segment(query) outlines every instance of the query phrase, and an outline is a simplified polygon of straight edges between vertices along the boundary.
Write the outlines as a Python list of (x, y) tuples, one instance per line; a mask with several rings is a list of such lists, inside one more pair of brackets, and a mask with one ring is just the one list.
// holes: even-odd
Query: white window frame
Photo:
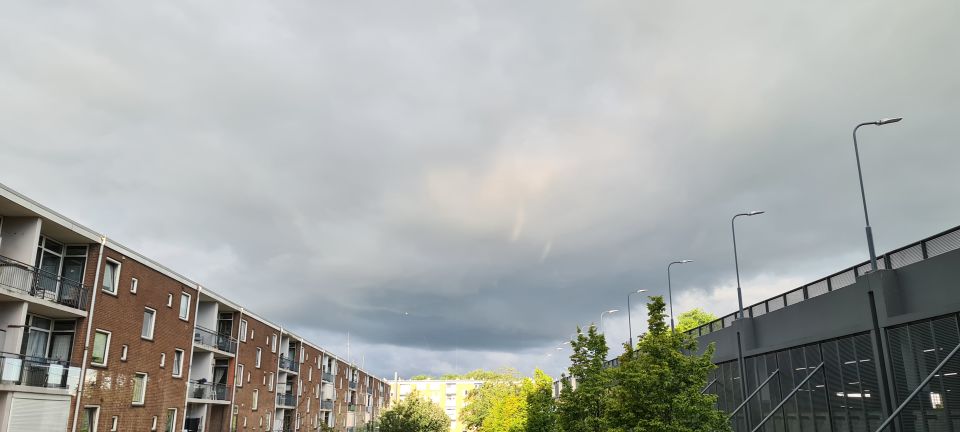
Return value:
[(239, 327), (238, 332), (240, 337), (240, 341), (242, 342), (246, 342), (247, 338), (247, 334), (248, 324), (246, 320), (241, 319), (239, 322)]
[[(141, 334), (141, 339), (152, 341), (155, 335), (157, 312), (155, 309), (149, 307), (145, 307), (143, 312), (151, 312), (150, 332), (148, 336), (143, 335), (144, 330), (142, 325)], [(147, 323), (144, 321), (144, 325)]]
[(136, 278), (131, 278), (131, 282), (130, 291), (131, 294), (137, 294), (138, 288), (138, 279)]
[(113, 291), (108, 290), (103, 284), (104, 281), (106, 281), (106, 273), (104, 279), (101, 283), (101, 290), (106, 293), (113, 296), (118, 296), (118, 288), (120, 280), (120, 272), (122, 264), (118, 261), (114, 260), (110, 258), (105, 258), (105, 265), (111, 265), (111, 264), (116, 266), (113, 276)]
[(262, 348), (258, 347), (256, 349), (255, 366), (257, 369), (261, 368)]
[(267, 382), (268, 391), (273, 392), (274, 390), (274, 373), (270, 371), (268, 378), (268, 384)]
[(258, 409), (259, 401), (259, 389), (254, 389), (252, 392), (252, 397), (251, 410), (255, 410), (254, 411)]
[(275, 333), (271, 335), (270, 343), (271, 345), (271, 351), (272, 353), (276, 353), (277, 349), (277, 334)]
[(91, 355), (91, 366), (106, 367), (108, 363), (109, 359), (110, 344), (112, 337), (112, 332), (100, 329), (95, 329), (94, 336), (94, 346), (95, 348), (96, 333), (106, 334), (105, 350), (104, 348), (103, 363), (98, 363), (93, 360), (93, 352)]
[(100, 405), (85, 405), (83, 408), (85, 412), (88, 409), (95, 409), (92, 424), (93, 428), (88, 432), (97, 432), (99, 423)]
[(237, 387), (242, 387), (243, 385), (244, 371), (244, 365), (238, 363), (237, 366), (237, 371), (236, 376), (240, 378), (237, 379)]
[[(134, 383), (136, 378), (142, 376), (143, 382), (141, 389), (142, 394), (139, 402), (135, 399), (132, 401), (132, 405), (137, 406), (141, 406), (145, 405), (147, 392), (147, 386), (148, 382), (149, 374), (140, 372), (134, 373)], [(134, 395), (135, 397), (138, 395)]]
[(112, 432), (116, 432), (118, 427), (118, 416), (112, 416), (111, 419), (111, 427), (110, 431)]
[(156, 431), (158, 422), (158, 415), (157, 417), (156, 415), (152, 417), (151, 429), (149, 430), (153, 431)]
[[(181, 292), (180, 300), (179, 311), (178, 315), (181, 320), (185, 321), (189, 321), (190, 317), (190, 307), (192, 303), (192, 297), (189, 293)], [(184, 298), (186, 298), (186, 309), (184, 309)], [(185, 310), (185, 315), (183, 314)]]
[[(181, 378), (183, 375), (183, 362), (185, 354), (185, 351), (181, 349), (175, 349), (174, 354), (174, 361), (172, 375), (175, 378)], [(179, 361), (178, 358), (178, 353), (179, 355)]]
[[(177, 427), (178, 409), (179, 408), (169, 408), (166, 410), (167, 416), (168, 420), (169, 419), (171, 411), (173, 412), (173, 419), (172, 426), (173, 428), (171, 432), (176, 432)], [(166, 425), (165, 423), (165, 427), (166, 429)]]
[(127, 359), (128, 349), (128, 345), (122, 345), (121, 348), (120, 361), (126, 361)]
[(165, 368), (166, 360), (166, 353), (161, 353), (160, 358), (160, 365), (158, 365), (162, 368)]
[(168, 293), (167, 301), (166, 305), (168, 308), (172, 308), (173, 300), (173, 295), (172, 293)]

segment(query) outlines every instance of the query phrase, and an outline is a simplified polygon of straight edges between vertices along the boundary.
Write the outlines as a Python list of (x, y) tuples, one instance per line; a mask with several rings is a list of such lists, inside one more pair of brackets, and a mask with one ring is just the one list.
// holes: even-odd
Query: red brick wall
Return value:
[[(242, 386), (236, 388), (236, 393), (234, 401), (238, 415), (237, 431), (269, 431), (271, 426), (266, 423), (265, 414), (270, 413), (272, 423), (276, 404), (276, 392), (269, 390), (263, 378), (270, 373), (274, 373), (274, 389), (276, 388), (278, 353), (271, 353), (269, 337), (276, 334), (279, 342), (279, 331), (251, 316), (246, 315), (241, 318), (247, 322), (247, 334), (246, 341), (240, 341), (238, 350), (237, 363), (244, 365), (244, 376), (236, 378), (242, 380)], [(255, 411), (251, 408), (254, 388), (259, 390), (258, 407)], [(256, 347), (262, 348), (261, 367), (255, 368)], [(260, 418), (263, 418), (264, 424), (260, 425)], [(243, 427), (245, 417), (247, 426)], [(252, 330), (253, 338), (249, 337)]]
[[(107, 248), (104, 255), (120, 263), (119, 284), (116, 296), (97, 290), (97, 303), (93, 315), (93, 330), (99, 329), (111, 332), (106, 367), (91, 366), (89, 357), (86, 379), (82, 380), (83, 392), (80, 402), (81, 406), (100, 405), (99, 430), (110, 430), (111, 416), (118, 416), (118, 431), (149, 430), (154, 416), (158, 416), (158, 428), (164, 424), (167, 408), (177, 408), (179, 423), (183, 421), (189, 358), (192, 348), (193, 322), (198, 295), (196, 290), (160, 273), (133, 259)], [(132, 405), (134, 373), (148, 373), (145, 403), (141, 405)], [(142, 340), (141, 333), (145, 306), (157, 310), (153, 340)], [(181, 291), (191, 295), (190, 318), (187, 322), (178, 317)], [(185, 352), (181, 378), (172, 377), (174, 349), (181, 349)], [(92, 284), (98, 246), (92, 246), (92, 261), (87, 270)], [(78, 338), (75, 348), (76, 359), (81, 360), (83, 337)], [(133, 277), (139, 280), (138, 293), (130, 293), (130, 284)], [(121, 360), (122, 345), (128, 345), (127, 361)], [(166, 354), (165, 367), (160, 367), (161, 352)], [(168, 294), (174, 295), (171, 307), (167, 307)], [(86, 321), (81, 324), (85, 335)], [(91, 335), (90, 348), (94, 344)]]

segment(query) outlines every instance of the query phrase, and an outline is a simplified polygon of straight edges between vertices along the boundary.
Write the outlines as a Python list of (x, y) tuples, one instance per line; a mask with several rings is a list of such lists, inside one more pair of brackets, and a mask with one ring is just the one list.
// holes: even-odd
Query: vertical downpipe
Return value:
[(96, 301), (99, 288), (99, 281), (100, 273), (104, 259), (103, 253), (106, 240), (105, 236), (101, 235), (99, 251), (97, 259), (94, 282), (92, 287), (91, 300), (89, 311), (87, 315), (87, 326), (81, 363), (80, 380), (78, 386), (76, 400), (71, 428), (71, 432), (76, 432), (80, 406), (82, 402), (82, 398), (87, 367), (87, 360), (89, 352), (89, 346)]
[[(879, 323), (874, 291), (869, 291), (868, 295), (872, 322), (874, 339), (874, 345), (876, 349), (875, 355), (877, 359), (880, 378), (883, 407), (884, 416), (889, 416), (893, 408), (892, 401), (890, 395), (893, 390), (890, 386), (890, 381), (888, 378), (890, 371), (888, 370), (886, 361), (887, 351), (884, 347), (883, 341), (883, 337)], [(896, 428), (895, 423), (891, 423), (891, 431), (895, 432)]]
[[(742, 395), (745, 401), (748, 394), (746, 382), (746, 373), (742, 347), (741, 334), (738, 329), (737, 333), (738, 363), (740, 370), (740, 376)], [(748, 430), (751, 429), (750, 415), (751, 417), (749, 402), (744, 407), (745, 422)]]

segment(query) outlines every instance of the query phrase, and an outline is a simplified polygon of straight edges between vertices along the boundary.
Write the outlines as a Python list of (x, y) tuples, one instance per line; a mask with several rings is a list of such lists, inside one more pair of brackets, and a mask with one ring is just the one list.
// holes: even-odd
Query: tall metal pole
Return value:
[(903, 118), (888, 118), (877, 121), (860, 123), (853, 129), (853, 139), (858, 172), (859, 183), (865, 220), (865, 231), (867, 239), (871, 267), (871, 271), (875, 271), (878, 269), (873, 236), (869, 220), (863, 180), (861, 164), (859, 156), (857, 137), (857, 131), (861, 126), (870, 125), (883, 125), (898, 122)]
[(674, 321), (674, 317), (672, 305), (673, 305), (672, 298), (672, 291), (671, 272), (670, 272), (672, 265), (677, 264), (683, 264), (692, 262), (692, 260), (683, 259), (685, 260), (675, 261), (668, 264), (667, 270), (668, 276), (668, 291), (669, 307), (670, 317), (671, 331), (675, 331)]
[(762, 211), (752, 211), (747, 213), (738, 213), (731, 218), (731, 229), (733, 241), (733, 247), (735, 262), (735, 267), (737, 287), (738, 303), (737, 319), (742, 319), (744, 316), (744, 310), (742, 292), (739, 271), (738, 256), (736, 240), (735, 223), (736, 218), (742, 216), (752, 216), (765, 213)]
[(628, 294), (627, 301), (628, 309), (628, 325), (629, 329), (630, 345), (633, 346), (634, 344), (632, 333), (632, 323), (631, 314), (632, 310), (630, 304), (630, 296), (634, 294), (638, 294), (647, 291), (641, 288), (640, 290), (634, 291)]

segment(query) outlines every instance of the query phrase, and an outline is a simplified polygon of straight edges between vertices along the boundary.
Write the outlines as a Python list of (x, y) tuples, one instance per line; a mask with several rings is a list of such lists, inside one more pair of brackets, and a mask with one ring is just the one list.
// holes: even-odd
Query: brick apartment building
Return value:
[(0, 185), (0, 414), (0, 432), (205, 431), (317, 431), (323, 424), (339, 431), (363, 431), (388, 404), (389, 392), (386, 382), (329, 351), (252, 312), (213, 291), (9, 189)]

